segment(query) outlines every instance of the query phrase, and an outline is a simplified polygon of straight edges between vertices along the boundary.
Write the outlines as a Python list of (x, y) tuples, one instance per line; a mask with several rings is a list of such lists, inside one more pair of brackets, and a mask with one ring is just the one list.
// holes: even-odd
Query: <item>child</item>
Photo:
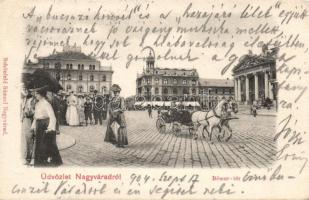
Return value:
[(85, 117), (86, 127), (88, 124), (88, 118), (89, 120), (90, 125), (92, 121), (92, 115), (93, 105), (91, 101), (90, 103), (90, 98), (88, 97), (87, 96), (86, 101), (84, 104), (84, 111)]

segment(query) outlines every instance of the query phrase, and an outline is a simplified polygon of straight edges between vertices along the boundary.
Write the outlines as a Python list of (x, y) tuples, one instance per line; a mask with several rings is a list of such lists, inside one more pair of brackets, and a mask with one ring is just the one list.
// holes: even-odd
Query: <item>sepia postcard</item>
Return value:
[(227, 199), (309, 199), (309, 103), (309, 0), (244, 1), (238, 0), (168, 0), (55, 0), (33, 1), (1, 0), (0, 26), (0, 71), (1, 91), (0, 110), (1, 114), (0, 137), (0, 199)]

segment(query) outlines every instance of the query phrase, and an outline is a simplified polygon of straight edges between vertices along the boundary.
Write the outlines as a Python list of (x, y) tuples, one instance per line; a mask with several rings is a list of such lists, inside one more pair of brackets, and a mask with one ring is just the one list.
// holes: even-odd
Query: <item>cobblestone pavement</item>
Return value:
[(93, 126), (75, 127), (65, 126), (61, 127), (62, 134), (68, 134), (76, 139), (76, 144), (72, 147), (61, 152), (65, 166), (99, 166), (122, 167), (156, 167), (199, 168), (203, 167), (214, 168), (238, 168), (242, 167), (255, 168), (262, 168), (271, 165), (274, 160), (274, 155), (276, 148), (276, 143), (272, 140), (275, 130), (276, 118), (271, 116), (260, 116), (238, 115), (239, 119), (229, 121), (233, 131), (233, 137), (227, 142), (219, 142), (214, 136), (212, 142), (207, 138), (202, 138), (200, 135), (197, 140), (193, 140), (186, 129), (176, 136), (172, 133), (171, 128), (167, 125), (167, 133), (162, 134), (157, 131), (155, 126), (156, 116), (149, 120), (146, 111), (129, 111), (125, 113), (128, 126), (128, 132), (129, 146), (126, 148), (118, 148), (108, 143), (103, 142), (106, 128), (106, 124)]

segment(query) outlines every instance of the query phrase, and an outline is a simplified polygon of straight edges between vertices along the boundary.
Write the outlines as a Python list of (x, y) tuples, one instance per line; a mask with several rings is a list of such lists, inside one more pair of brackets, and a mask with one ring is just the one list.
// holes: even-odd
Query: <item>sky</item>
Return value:
[[(186, 41), (183, 47), (171, 47), (171, 55), (185, 56), (189, 50), (192, 58), (199, 58), (191, 62), (176, 60), (172, 60), (156, 59), (155, 66), (162, 68), (184, 68), (189, 69), (196, 68), (201, 78), (232, 78), (231, 69), (238, 63), (238, 59), (245, 54), (251, 51), (255, 54), (261, 54), (261, 49), (257, 43), (262, 41), (268, 41), (279, 33), (279, 30), (274, 34), (236, 34), (236, 29), (251, 28), (255, 29), (261, 24), (265, 25), (265, 19), (239, 19), (241, 11), (248, 5), (245, 2), (237, 3), (230, 1), (223, 4), (216, 4), (216, 0), (206, 4), (202, 1), (196, 1), (189, 7), (191, 1), (165, 1), (161, 0), (155, 1), (126, 1), (120, 0), (118, 1), (106, 1), (102, 2), (90, 1), (87, 3), (73, 1), (73, 4), (79, 5), (73, 9), (68, 9), (68, 5), (62, 2), (47, 4), (37, 4), (31, 19), (24, 19), (25, 31), (28, 24), (42, 26), (49, 26), (61, 27), (68, 26), (74, 28), (90, 28), (94, 25), (95, 33), (87, 34), (82, 33), (64, 34), (44, 34), (24, 33), (24, 37), (31, 40), (46, 40), (50, 41), (57, 40), (66, 40), (69, 36), (71, 46), (76, 42), (77, 46), (81, 46), (82, 52), (89, 55), (92, 51), (97, 52), (100, 46), (95, 50), (96, 43), (104, 43), (99, 55), (103, 52), (113, 54), (117, 48), (117, 60), (103, 59), (98, 58), (103, 66), (112, 66), (114, 71), (113, 78), (113, 83), (119, 84), (122, 88), (122, 95), (127, 97), (136, 94), (136, 79), (137, 73), (141, 73), (146, 62), (140, 59), (131, 62), (129, 67), (127, 68), (128, 57), (137, 57), (141, 58), (147, 56), (149, 53), (148, 49), (143, 51), (143, 47), (151, 47), (157, 56), (163, 56), (170, 49), (166, 45), (156, 47), (154, 44), (162, 29), (161, 38), (167, 35), (166, 44), (168, 41), (172, 43), (181, 35), (181, 42)], [(80, 14), (87, 15), (92, 19), (97, 14), (100, 7), (99, 17), (104, 14), (125, 15), (132, 9), (135, 14), (132, 14), (130, 20), (119, 21), (103, 20), (60, 20), (59, 17), (62, 14), (76, 17)], [(176, 32), (178, 26), (187, 28), (191, 27), (200, 26), (205, 23), (208, 29), (212, 28), (211, 33), (184, 33), (182, 34)], [(30, 57), (35, 53), (39, 56), (47, 56), (55, 49), (62, 52), (63, 46), (52, 47), (48, 46), (42, 46), (35, 52)], [(206, 24), (207, 18), (191, 19), (183, 17), (187, 9), (188, 13), (207, 12), (208, 16), (212, 13), (212, 16)], [(203, 48), (195, 46), (198, 41), (200, 45), (208, 39), (213, 43), (208, 47)], [(257, 38), (259, 41), (252, 46), (246, 48), (243, 44), (247, 41), (253, 42)], [(271, 18), (267, 20), (267, 26), (273, 28), (277, 22)], [(234, 61), (224, 75), (221, 74), (222, 69), (232, 61)], [(47, 20), (46, 17), (50, 8), (49, 16), (58, 16), (57, 20)], [(149, 12), (149, 19), (139, 19), (138, 15), (146, 16)], [(29, 51), (30, 45), (25, 45), (25, 55)], [(220, 27), (224, 30), (228, 33), (213, 30)], [(142, 45), (140, 46), (143, 36), (148, 32)], [(122, 44), (127, 36), (126, 47)], [(162, 13), (166, 15), (166, 19), (162, 19)], [(30, 4), (27, 13), (33, 8)], [(216, 13), (219, 13), (219, 18), (214, 17)], [(193, 42), (193, 46), (189, 46), (189, 42)], [(117, 40), (120, 45), (114, 45)], [(168, 28), (172, 28), (168, 35)], [(269, 7), (261, 7), (266, 10)], [(136, 32), (132, 32), (135, 27)], [(88, 38), (86, 43), (84, 38)], [(152, 29), (156, 26), (156, 30)]]

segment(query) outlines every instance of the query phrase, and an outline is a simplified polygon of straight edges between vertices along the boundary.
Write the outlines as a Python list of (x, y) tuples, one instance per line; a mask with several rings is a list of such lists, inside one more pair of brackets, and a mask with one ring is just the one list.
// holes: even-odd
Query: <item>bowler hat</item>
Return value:
[(117, 84), (113, 84), (111, 87), (111, 91), (117, 92), (115, 91), (120, 92), (121, 90), (121, 89), (119, 85)]

